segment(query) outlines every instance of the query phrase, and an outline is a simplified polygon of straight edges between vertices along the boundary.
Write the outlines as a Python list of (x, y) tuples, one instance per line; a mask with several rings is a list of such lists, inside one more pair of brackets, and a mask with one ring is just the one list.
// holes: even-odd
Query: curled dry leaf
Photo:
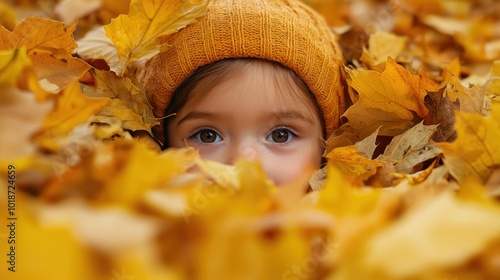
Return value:
[(436, 129), (437, 125), (432, 125), (426, 126), (421, 122), (404, 133), (393, 138), (391, 142), (386, 148), (383, 155), (381, 155), (376, 159), (381, 160), (390, 160), (396, 162), (395, 167), (397, 172), (404, 173), (412, 173), (413, 167), (418, 164), (434, 158), (441, 153), (440, 149), (432, 143), (429, 142)]

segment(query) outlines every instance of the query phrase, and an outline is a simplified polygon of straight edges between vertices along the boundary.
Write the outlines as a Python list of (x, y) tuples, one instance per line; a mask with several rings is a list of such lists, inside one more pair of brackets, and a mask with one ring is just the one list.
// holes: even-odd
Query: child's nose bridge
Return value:
[(242, 157), (248, 159), (258, 159), (259, 157), (259, 148), (256, 139), (249, 137), (239, 141), (236, 145), (236, 153), (235, 158), (232, 159), (235, 160)]

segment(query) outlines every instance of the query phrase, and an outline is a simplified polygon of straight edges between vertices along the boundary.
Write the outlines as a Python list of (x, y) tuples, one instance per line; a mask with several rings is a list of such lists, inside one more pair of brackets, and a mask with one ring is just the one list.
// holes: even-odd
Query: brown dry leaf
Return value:
[(77, 45), (74, 41), (72, 35), (76, 25), (74, 24), (68, 27), (62, 23), (50, 19), (44, 18), (31, 17), (22, 22), (11, 32), (2, 27), (0, 30), (0, 50), (7, 50), (23, 46), (25, 46), (29, 56), (35, 66), (35, 70), (43, 88), (48, 91), (57, 92), (63, 89), (74, 81), (78, 79), (91, 67), (81, 60), (73, 57), (70, 54)]
[(113, 71), (121, 76), (124, 74), (129, 63), (138, 60), (150, 58), (160, 52), (160, 46), (157, 40), (159, 36), (167, 35), (176, 32), (180, 29), (193, 22), (199, 17), (205, 13), (205, 9), (208, 1), (204, 0), (172, 1), (173, 0), (147, 1), (131, 0), (130, 7), (128, 15), (121, 15), (112, 20), (110, 24), (104, 27), (106, 31), (106, 36), (112, 40), (116, 47), (119, 59), (118, 64), (112, 64), (108, 63)]
[(477, 114), (461, 112), (456, 112), (456, 128), (458, 135), (456, 140), (452, 143), (438, 143), (444, 154), (444, 162), (450, 172), (459, 182), (463, 182), (468, 179), (476, 179), (483, 183), (488, 179), (491, 174), (492, 170), (500, 165), (500, 128), (500, 104), (493, 103), (491, 115), (487, 117)]
[(446, 90), (446, 87), (442, 87), (438, 92), (428, 92), (427, 96), (424, 98), (424, 102), (429, 111), (429, 115), (425, 119), (425, 124), (439, 124), (434, 134), (432, 139), (437, 142), (452, 142), (456, 138), (455, 121), (455, 117), (454, 112), (458, 110), (460, 106), (458, 102), (451, 102), (450, 98), (445, 94)]
[(436, 129), (437, 125), (432, 125), (424, 126), (422, 122), (421, 122), (404, 133), (393, 138), (390, 144), (386, 148), (383, 155), (380, 156), (376, 159), (385, 161), (390, 160), (396, 162), (395, 167), (397, 172), (402, 173), (412, 173), (413, 167), (420, 163), (428, 160), (434, 158), (441, 153), (440, 149), (436, 146), (430, 140)]
[(378, 109), (395, 114), (398, 119), (410, 121), (414, 118), (412, 111), (422, 118), (426, 116), (428, 112), (423, 102), (427, 90), (433, 89), (419, 76), (413, 75), (407, 70), (398, 64), (393, 59), (389, 57), (384, 72), (380, 73), (372, 70), (350, 70), (348, 73), (350, 78), (348, 81), (350, 86), (357, 90), (360, 96), (357, 104), (365, 107)]

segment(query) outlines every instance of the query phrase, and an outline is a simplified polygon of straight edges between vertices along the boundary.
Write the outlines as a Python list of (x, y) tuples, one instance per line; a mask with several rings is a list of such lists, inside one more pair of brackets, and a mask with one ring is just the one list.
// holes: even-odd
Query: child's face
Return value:
[(322, 131), (318, 110), (312, 101), (289, 81), (280, 81), (283, 77), (272, 77), (268, 71), (261, 66), (252, 67), (234, 75), (219, 84), (196, 101), (188, 101), (178, 114), (168, 125), (169, 144), (173, 147), (185, 147), (187, 142), (189, 146), (199, 149), (202, 158), (229, 164), (242, 157), (259, 160), (269, 178), (278, 185), (282, 185), (295, 179), (310, 166), (318, 167), (321, 161), (322, 147), (321, 137)]

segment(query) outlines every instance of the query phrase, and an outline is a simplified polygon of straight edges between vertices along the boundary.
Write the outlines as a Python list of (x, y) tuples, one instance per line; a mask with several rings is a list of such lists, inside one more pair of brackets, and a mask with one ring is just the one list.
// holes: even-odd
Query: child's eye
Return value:
[(296, 134), (291, 131), (290, 129), (284, 128), (279, 128), (274, 130), (267, 136), (266, 140), (271, 142), (280, 143), (285, 143), (296, 137)]
[(197, 140), (204, 143), (212, 143), (221, 142), (222, 140), (221, 136), (215, 131), (211, 129), (202, 129), (194, 134), (192, 137), (193, 137)]

